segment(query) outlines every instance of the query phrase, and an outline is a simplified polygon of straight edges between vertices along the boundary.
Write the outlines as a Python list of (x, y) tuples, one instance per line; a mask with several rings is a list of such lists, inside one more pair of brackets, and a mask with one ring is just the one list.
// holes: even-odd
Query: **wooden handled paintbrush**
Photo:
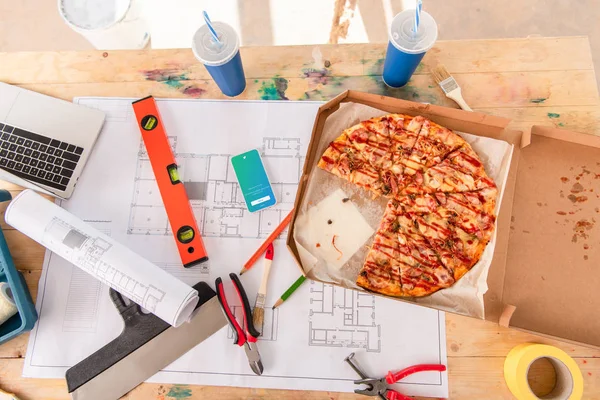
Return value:
[(267, 285), (274, 253), (274, 248), (273, 243), (270, 243), (266, 250), (264, 261), (264, 267), (262, 279), (257, 295), (253, 311), (253, 322), (254, 326), (260, 333), (262, 336), (264, 321), (264, 309), (267, 292)]
[(442, 89), (448, 98), (453, 100), (464, 110), (468, 111), (472, 111), (472, 110), (465, 101), (462, 95), (462, 91), (455, 79), (454, 79), (443, 65), (439, 64), (434, 68), (431, 72), (435, 80)]

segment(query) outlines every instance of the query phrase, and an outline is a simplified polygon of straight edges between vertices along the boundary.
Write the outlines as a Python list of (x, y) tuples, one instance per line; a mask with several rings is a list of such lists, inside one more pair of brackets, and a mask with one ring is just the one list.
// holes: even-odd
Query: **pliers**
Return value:
[(235, 289), (242, 304), (244, 328), (244, 330), (238, 323), (227, 301), (222, 280), (220, 277), (216, 279), (215, 283), (217, 295), (222, 310), (234, 333), (234, 345), (243, 346), (250, 366), (253, 372), (257, 375), (261, 375), (264, 369), (256, 342), (260, 333), (254, 328), (251, 308), (246, 293), (238, 277), (235, 273), (230, 273), (229, 276), (233, 283)]
[(367, 378), (353, 381), (356, 384), (364, 384), (369, 387), (366, 389), (356, 389), (354, 392), (358, 394), (373, 396), (378, 396), (390, 400), (414, 400), (410, 397), (402, 394), (390, 388), (391, 385), (412, 374), (424, 371), (436, 371), (441, 372), (446, 371), (446, 366), (439, 364), (421, 364), (409, 367), (394, 373), (390, 371), (388, 373), (385, 377), (377, 379), (373, 378)]

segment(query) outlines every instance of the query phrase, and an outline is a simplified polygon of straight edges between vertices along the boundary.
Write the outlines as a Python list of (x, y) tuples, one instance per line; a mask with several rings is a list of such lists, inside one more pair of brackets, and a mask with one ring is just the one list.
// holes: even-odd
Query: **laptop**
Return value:
[(62, 198), (70, 197), (105, 120), (105, 115), (102, 111), (78, 105), (0, 82), (0, 179)]

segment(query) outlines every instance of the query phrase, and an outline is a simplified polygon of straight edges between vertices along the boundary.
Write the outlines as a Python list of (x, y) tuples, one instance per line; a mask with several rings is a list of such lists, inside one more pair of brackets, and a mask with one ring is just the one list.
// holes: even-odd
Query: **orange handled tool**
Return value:
[(154, 97), (150, 96), (133, 102), (133, 107), (136, 118), (160, 192), (183, 265), (185, 268), (207, 261), (208, 257), (190, 204), (184, 186), (179, 177), (176, 161), (173, 155), (170, 144), (155, 102)]

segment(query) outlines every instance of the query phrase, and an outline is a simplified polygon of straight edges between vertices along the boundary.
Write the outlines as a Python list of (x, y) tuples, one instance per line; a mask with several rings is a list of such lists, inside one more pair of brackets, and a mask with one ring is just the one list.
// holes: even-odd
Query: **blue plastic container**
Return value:
[[(16, 269), (1, 228), (0, 229), (0, 282), (7, 282), (12, 292), (13, 298), (18, 309), (18, 313), (10, 318), (4, 323), (0, 325), (0, 344), (1, 344), (23, 333), (31, 330), (35, 324), (38, 318), (36, 310), (25, 280), (22, 274)], [(5, 190), (0, 190), (0, 202), (12, 200), (11, 193)]]
[(421, 12), (421, 20), (419, 29), (417, 33), (414, 32), (415, 10), (407, 9), (396, 15), (392, 21), (390, 29), (388, 33), (389, 39), (383, 71), (383, 80), (389, 87), (396, 88), (406, 85), (427, 51), (434, 45), (438, 34), (436, 22), (427, 12)]
[(221, 22), (213, 22), (213, 26), (219, 38), (220, 43), (215, 42), (206, 24), (198, 29), (194, 35), (192, 43), (192, 50), (196, 58), (203, 63), (223, 94), (232, 97), (239, 95), (245, 90), (246, 84), (245, 76), (241, 56), (239, 50), (239, 38), (236, 31), (229, 25)]

